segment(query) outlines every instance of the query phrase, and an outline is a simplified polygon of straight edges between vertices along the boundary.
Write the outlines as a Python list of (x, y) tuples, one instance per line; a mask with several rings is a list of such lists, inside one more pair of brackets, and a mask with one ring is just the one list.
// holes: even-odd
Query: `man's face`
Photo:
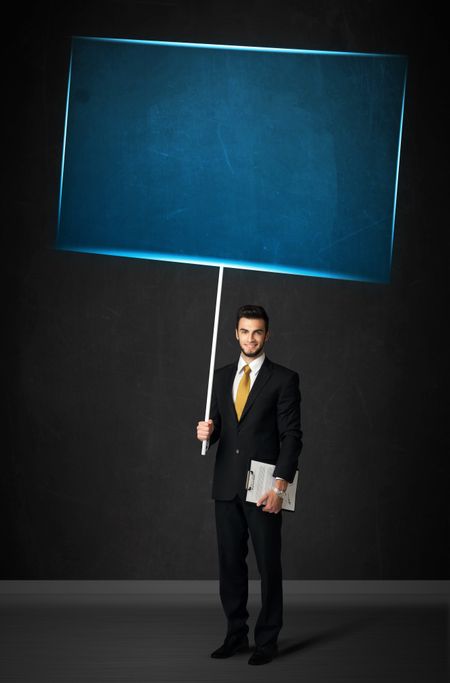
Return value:
[(266, 330), (266, 325), (264, 319), (256, 319), (240, 318), (236, 332), (236, 339), (237, 339), (242, 353), (245, 358), (250, 359), (255, 358), (261, 354), (265, 343), (268, 338), (269, 333)]

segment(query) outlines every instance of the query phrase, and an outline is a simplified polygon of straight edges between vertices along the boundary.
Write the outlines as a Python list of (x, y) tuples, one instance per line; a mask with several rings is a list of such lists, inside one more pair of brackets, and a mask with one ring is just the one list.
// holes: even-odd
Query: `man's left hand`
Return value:
[(263, 511), (277, 514), (282, 508), (283, 501), (281, 497), (276, 494), (273, 490), (269, 490), (258, 500), (256, 504), (258, 507), (264, 504)]

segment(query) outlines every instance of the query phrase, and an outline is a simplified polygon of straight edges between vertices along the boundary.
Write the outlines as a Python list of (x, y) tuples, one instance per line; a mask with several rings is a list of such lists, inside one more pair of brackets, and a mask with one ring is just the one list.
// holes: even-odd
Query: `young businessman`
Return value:
[[(265, 354), (264, 347), (269, 335), (269, 321), (266, 311), (261, 306), (247, 305), (239, 307), (236, 320), (236, 336), (241, 352), (237, 362), (215, 371), (210, 419), (197, 424), (197, 438), (201, 441), (219, 442), (215, 462), (212, 496), (215, 500), (216, 523), (219, 557), (220, 597), (227, 620), (227, 633), (223, 644), (210, 655), (215, 658), (226, 658), (249, 647), (247, 622), (248, 574), (246, 559), (250, 534), (261, 579), (261, 593), (262, 605), (255, 627), (255, 649), (249, 660), (249, 664), (264, 664), (270, 662), (277, 652), (277, 639), (282, 626), (283, 597), (282, 592), (281, 547), (282, 504), (283, 492), (294, 478), (302, 445), (302, 435), (300, 423), (300, 395), (298, 374), (269, 360)], [(252, 459), (274, 464), (275, 487), (264, 494), (256, 504), (246, 502), (246, 476)]]

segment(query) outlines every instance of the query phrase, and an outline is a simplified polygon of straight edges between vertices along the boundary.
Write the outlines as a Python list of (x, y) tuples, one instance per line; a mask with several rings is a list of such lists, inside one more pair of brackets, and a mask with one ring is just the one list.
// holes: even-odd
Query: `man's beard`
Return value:
[(239, 344), (241, 351), (245, 356), (249, 358), (253, 358), (257, 357), (262, 354), (264, 346), (265, 345), (263, 345), (253, 352), (248, 352)]

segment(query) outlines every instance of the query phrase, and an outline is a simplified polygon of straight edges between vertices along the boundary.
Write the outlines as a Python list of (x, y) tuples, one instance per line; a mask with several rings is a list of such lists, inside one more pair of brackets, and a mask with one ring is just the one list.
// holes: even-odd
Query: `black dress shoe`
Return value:
[(247, 664), (254, 665), (260, 665), (270, 663), (277, 653), (277, 647), (270, 650), (263, 650), (257, 648), (253, 653), (249, 659)]
[(249, 646), (248, 636), (237, 638), (226, 638), (222, 646), (221, 646), (210, 654), (212, 658), (227, 658), (235, 654), (235, 653), (248, 650)]

